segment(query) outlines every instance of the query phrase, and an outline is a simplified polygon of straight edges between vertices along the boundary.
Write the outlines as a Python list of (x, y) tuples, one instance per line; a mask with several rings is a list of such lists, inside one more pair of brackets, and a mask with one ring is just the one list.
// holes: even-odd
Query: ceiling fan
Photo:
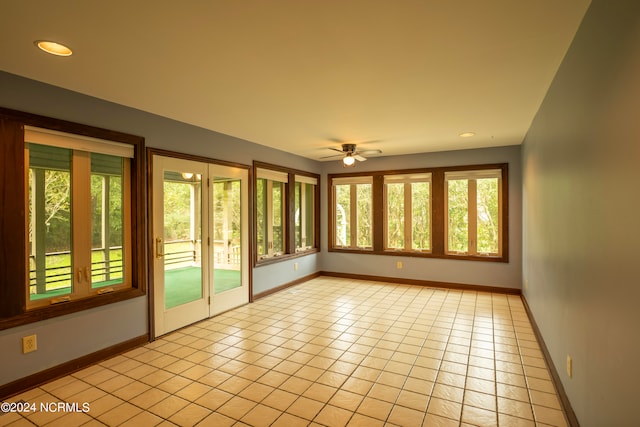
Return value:
[(329, 149), (341, 153), (340, 155), (336, 155), (321, 157), (324, 159), (342, 156), (342, 160), (345, 167), (354, 165), (356, 160), (360, 161), (364, 161), (368, 160), (362, 155), (379, 154), (383, 153), (380, 149), (357, 151), (356, 148), (356, 144), (344, 143), (346, 144), (342, 144), (342, 150), (338, 149), (329, 147)]

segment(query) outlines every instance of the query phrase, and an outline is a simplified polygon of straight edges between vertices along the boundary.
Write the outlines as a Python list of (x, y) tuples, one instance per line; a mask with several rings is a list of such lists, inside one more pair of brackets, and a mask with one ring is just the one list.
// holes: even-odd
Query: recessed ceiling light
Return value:
[(68, 47), (62, 44), (51, 41), (39, 40), (35, 42), (36, 46), (45, 52), (53, 55), (60, 56), (72, 56), (72, 50)]
[(459, 136), (463, 138), (466, 138), (474, 136), (476, 134), (473, 132), (464, 132), (459, 134)]

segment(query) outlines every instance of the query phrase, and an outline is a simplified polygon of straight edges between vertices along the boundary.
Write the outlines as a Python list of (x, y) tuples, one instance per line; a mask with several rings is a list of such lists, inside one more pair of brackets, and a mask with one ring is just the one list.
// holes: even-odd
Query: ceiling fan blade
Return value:
[(382, 154), (382, 151), (379, 149), (369, 149), (371, 150), (366, 150), (358, 151), (357, 154), (365, 155), (369, 155)]
[(366, 161), (367, 159), (359, 154), (356, 154), (352, 156), (357, 160), (363, 162), (361, 161)]
[(344, 157), (344, 154), (340, 154), (342, 155), (338, 155), (324, 156), (319, 158), (319, 159), (323, 159), (336, 158)]
[(345, 152), (343, 150), (334, 148), (332, 147), (326, 147), (330, 150), (332, 150), (337, 152), (342, 153), (344, 154)]

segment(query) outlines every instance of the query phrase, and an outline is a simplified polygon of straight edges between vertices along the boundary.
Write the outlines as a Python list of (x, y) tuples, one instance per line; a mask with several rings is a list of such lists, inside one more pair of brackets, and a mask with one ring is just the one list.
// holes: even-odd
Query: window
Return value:
[(329, 195), (329, 250), (395, 255), (504, 262), (508, 262), (508, 193), (502, 189), (507, 187), (507, 164), (465, 166), (339, 174), (328, 175), (331, 191)]
[(28, 217), (27, 226), (29, 253), (29, 283), (27, 306), (31, 308), (83, 298), (131, 286), (130, 267), (130, 254), (127, 247), (130, 240), (130, 205), (128, 196), (129, 172), (129, 159), (134, 153), (130, 146), (108, 142), (87, 141), (74, 136), (28, 127), (25, 131), (25, 158), (28, 163)]
[(317, 182), (317, 178), (299, 175), (295, 175), (295, 222), (296, 252), (302, 252), (313, 248), (315, 240), (314, 236), (315, 208), (315, 198)]
[(145, 266), (132, 260), (144, 259), (145, 248), (144, 161), (144, 139), (136, 136), (0, 108), (0, 191), (1, 209), (0, 233), (7, 244), (0, 246), (0, 256), (6, 265), (0, 271), (0, 330), (21, 325), (141, 296), (145, 294)]
[(481, 171), (454, 171), (445, 173), (447, 214), (446, 224), (447, 230), (447, 238), (446, 253), (453, 254), (491, 256), (499, 256), (501, 252), (501, 244), (500, 233), (502, 220), (501, 215), (501, 170), (483, 170)]
[(332, 180), (332, 185), (334, 205), (334, 229), (333, 242), (335, 247), (357, 249), (372, 249), (372, 177), (345, 177), (343, 178), (336, 178)]
[(255, 181), (255, 202), (254, 207), (256, 238), (256, 264), (267, 263), (305, 254), (311, 252), (316, 252), (319, 248), (318, 238), (319, 232), (319, 175), (278, 166), (254, 161)]
[(284, 226), (285, 222), (285, 193), (289, 174), (266, 169), (258, 168), (256, 189), (257, 197), (257, 244), (258, 258), (263, 259), (282, 255), (285, 250), (285, 244), (286, 230)]
[(423, 251), (427, 252), (431, 250), (431, 173), (423, 174), (410, 174), (388, 175), (384, 176), (384, 200), (386, 217), (384, 222), (385, 230), (385, 250)]

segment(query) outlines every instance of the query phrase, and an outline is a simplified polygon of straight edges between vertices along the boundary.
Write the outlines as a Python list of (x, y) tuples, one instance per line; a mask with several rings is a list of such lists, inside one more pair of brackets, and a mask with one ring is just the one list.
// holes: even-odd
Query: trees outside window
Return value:
[(464, 166), (329, 175), (330, 250), (429, 257), (508, 262), (508, 218), (507, 187), (507, 164)]
[(254, 213), (255, 217), (256, 265), (263, 263), (268, 263), (317, 251), (319, 247), (318, 235), (319, 225), (319, 176), (315, 174), (260, 162), (254, 162), (255, 180), (255, 198)]
[(286, 186), (288, 185), (288, 174), (271, 170), (259, 168), (257, 172), (256, 192), (257, 198), (257, 242), (258, 258), (261, 259), (279, 256), (284, 253), (285, 247), (286, 230), (284, 226), (286, 220), (285, 199)]
[(431, 174), (425, 174), (411, 174), (385, 175), (384, 180), (384, 200), (386, 216), (384, 224), (386, 229), (385, 238), (385, 249), (392, 250), (419, 251), (431, 251)]
[(337, 178), (332, 181), (334, 206), (334, 247), (372, 249), (372, 177), (352, 177), (350, 178)]
[(28, 166), (27, 198), (28, 210), (27, 230), (29, 254), (28, 273), (29, 277), (27, 307), (34, 308), (131, 287), (129, 242), (130, 238), (130, 205), (128, 201), (131, 148), (124, 146), (76, 139), (72, 136), (54, 135), (44, 130), (30, 128), (25, 131), (25, 156)]
[(445, 173), (446, 198), (447, 208), (447, 253), (492, 256), (499, 256), (501, 252), (501, 241), (500, 237), (501, 221), (501, 200), (502, 196), (501, 187), (501, 170), (484, 170), (480, 171), (454, 171)]
[(312, 248), (315, 241), (314, 235), (315, 231), (314, 223), (315, 219), (315, 199), (317, 183), (317, 179), (313, 177), (309, 177), (300, 175), (295, 175), (295, 199), (294, 203), (295, 215), (295, 244), (296, 252), (300, 252), (308, 250)]

